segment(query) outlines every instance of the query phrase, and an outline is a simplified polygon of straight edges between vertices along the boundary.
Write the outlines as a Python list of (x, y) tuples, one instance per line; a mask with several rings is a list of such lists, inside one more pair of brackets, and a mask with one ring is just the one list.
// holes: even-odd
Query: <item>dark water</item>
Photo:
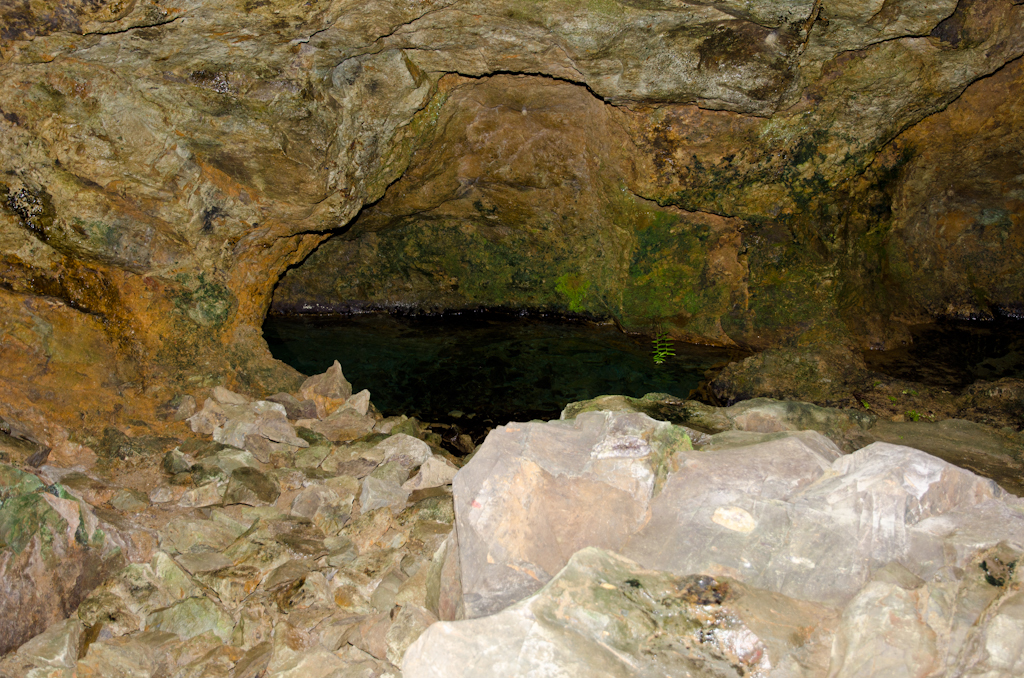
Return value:
[(1024, 378), (1024, 321), (1009, 319), (988, 321), (947, 321), (912, 328), (913, 342), (907, 346), (884, 352), (871, 351), (865, 353), (865, 360), (870, 368), (894, 378), (920, 382), (933, 386), (952, 389), (958, 389), (979, 380), (994, 380), (1006, 377)]
[(377, 314), (338, 318), (268, 317), (263, 332), (274, 356), (308, 375), (323, 372), (337, 358), (354, 389), (370, 388), (372, 401), (384, 414), (405, 414), (429, 421), (451, 420), (450, 412), (464, 413), (459, 420), (497, 423), (534, 418), (556, 418), (565, 404), (607, 394), (640, 396), (653, 391), (686, 397), (701, 384), (707, 369), (740, 356), (734, 351), (675, 343), (676, 355), (658, 367), (652, 362), (650, 338), (628, 336), (609, 325), (476, 313), (435, 317), (403, 317)]

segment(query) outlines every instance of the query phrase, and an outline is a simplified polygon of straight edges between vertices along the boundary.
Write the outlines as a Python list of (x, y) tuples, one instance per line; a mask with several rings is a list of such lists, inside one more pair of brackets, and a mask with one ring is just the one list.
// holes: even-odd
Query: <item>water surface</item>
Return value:
[(265, 322), (264, 335), (274, 356), (308, 375), (323, 372), (337, 359), (355, 390), (370, 389), (373, 403), (386, 415), (405, 414), (429, 421), (456, 418), (499, 423), (535, 418), (557, 418), (565, 404), (611, 393), (638, 397), (653, 391), (686, 397), (703, 382), (705, 370), (744, 355), (731, 350), (675, 343), (676, 355), (659, 366), (652, 361), (650, 338), (625, 335), (612, 325), (473, 312), (455, 315), (414, 317), (373, 314), (343, 317), (271, 316)]
[(1012, 319), (998, 319), (987, 321), (961, 321), (949, 320), (911, 328), (912, 344), (888, 351), (866, 351), (864, 356), (869, 368), (892, 377), (955, 390), (980, 380), (989, 381), (1007, 377), (1024, 378), (1024, 321)]

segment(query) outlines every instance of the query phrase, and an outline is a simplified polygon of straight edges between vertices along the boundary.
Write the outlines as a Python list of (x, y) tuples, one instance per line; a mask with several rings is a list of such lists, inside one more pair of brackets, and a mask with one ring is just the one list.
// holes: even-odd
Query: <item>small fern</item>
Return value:
[(653, 345), (652, 356), (653, 362), (657, 365), (663, 364), (666, 359), (675, 355), (674, 343), (667, 333), (663, 331), (655, 336), (653, 340)]

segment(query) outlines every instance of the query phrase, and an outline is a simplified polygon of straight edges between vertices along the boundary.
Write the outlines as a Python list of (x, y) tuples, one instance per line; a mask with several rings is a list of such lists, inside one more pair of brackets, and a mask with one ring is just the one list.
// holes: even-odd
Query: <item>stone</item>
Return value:
[(323, 444), (314, 444), (296, 453), (294, 457), (294, 467), (301, 469), (316, 469), (321, 468), (326, 458), (332, 454), (333, 449), (330, 443), (326, 442)]
[(386, 659), (388, 649), (387, 634), (393, 622), (390, 609), (371, 615), (365, 618), (354, 627), (346, 636), (347, 641), (355, 647), (380, 660)]
[(352, 395), (346, 399), (343, 408), (352, 409), (362, 415), (366, 415), (370, 406), (370, 391), (365, 389)]
[(309, 443), (297, 436), (294, 428), (288, 420), (286, 411), (283, 405), (267, 401), (258, 401), (252, 404), (253, 409), (257, 416), (254, 427), (256, 433), (273, 442), (282, 443), (301, 448), (307, 447)]
[[(72, 618), (53, 624), (43, 632), (19, 647), (17, 651), (0, 660), (0, 675), (4, 678), (34, 677), (48, 674), (58, 676), (71, 675), (78, 662), (80, 649), (82, 644), (84, 627), (78, 619)], [(59, 671), (63, 669), (69, 673), (64, 674)]]
[(382, 463), (395, 461), (408, 471), (427, 461), (432, 455), (430, 447), (423, 441), (403, 433), (398, 433), (388, 437), (377, 445), (377, 449), (383, 452)]
[(236, 393), (218, 385), (213, 388), (211, 392), (211, 398), (222, 405), (246, 406), (251, 401), (246, 396)]
[(301, 420), (296, 424), (308, 427), (332, 442), (338, 442), (354, 440), (363, 436), (372, 431), (375, 421), (374, 417), (359, 414), (355, 409), (341, 409), (321, 420)]
[[(120, 530), (106, 522), (101, 522), (88, 506), (75, 500), (58, 485), (51, 485), (43, 494), (32, 492), (7, 497), (0, 506), (0, 542), (5, 546), (0, 551), (0, 617), (6, 621), (0, 627), (0, 653), (8, 652), (42, 631), (51, 623), (66, 618), (95, 587), (125, 564), (129, 540), (125, 539)], [(13, 488), (28, 489), (34, 484), (23, 476), (7, 488), (13, 495)]]
[(110, 502), (113, 507), (121, 511), (130, 512), (138, 512), (144, 510), (150, 506), (150, 501), (147, 494), (137, 490), (123, 489), (115, 493)]
[(177, 602), (166, 608), (151, 613), (146, 619), (146, 630), (151, 631), (161, 631), (175, 634), (183, 641), (211, 631), (225, 643), (230, 640), (234, 624), (230, 614), (208, 598), (193, 597)]
[(410, 492), (393, 480), (377, 478), (371, 475), (364, 478), (362, 482), (362, 490), (360, 496), (360, 509), (363, 514), (382, 508), (391, 508), (397, 512), (404, 508)]
[(79, 472), (72, 472), (60, 477), (60, 483), (68, 492), (94, 506), (98, 506), (109, 502), (117, 492), (116, 488), (98, 479)]
[(195, 414), (197, 410), (197, 403), (195, 398), (189, 394), (178, 394), (158, 408), (158, 416), (162, 419), (175, 422), (187, 420)]
[(173, 475), (189, 472), (195, 464), (195, 460), (191, 456), (184, 453), (177, 447), (167, 453), (164, 457), (162, 463), (162, 467), (168, 474)]
[(223, 497), (223, 504), (245, 504), (251, 506), (265, 506), (274, 504), (281, 493), (279, 486), (270, 478), (255, 468), (247, 467), (239, 467), (232, 472)]
[(136, 676), (148, 678), (168, 669), (168, 650), (179, 641), (174, 634), (163, 632), (153, 632), (134, 636), (126, 636), (95, 642), (90, 645), (86, 654), (77, 664), (77, 676), (84, 678), (104, 678), (108, 676)]
[(715, 395), (720, 401), (729, 405), (758, 396), (781, 400), (803, 400), (830, 407), (855, 408), (860, 404), (850, 389), (871, 379), (861, 355), (842, 345), (817, 348), (772, 348), (727, 366), (713, 381), (711, 387)]
[(352, 394), (351, 384), (344, 377), (340, 363), (336, 360), (324, 373), (310, 377), (304, 381), (299, 390), (299, 394), (302, 399), (313, 401), (316, 405), (318, 418), (324, 418), (335, 412)]
[(402, 489), (412, 491), (451, 484), (458, 469), (446, 460), (436, 455), (433, 455), (423, 462), (416, 474), (402, 485)]
[(244, 438), (244, 449), (252, 454), (255, 459), (264, 464), (272, 463), (278, 465), (287, 462), (297, 450), (303, 449), (299, 446), (283, 443), (274, 442), (258, 434), (249, 433)]
[(223, 421), (213, 427), (212, 435), (215, 441), (241, 449), (245, 448), (247, 438), (251, 436), (260, 436), (274, 443), (281, 443), (297, 447), (307, 447), (308, 443), (296, 435), (295, 430), (287, 418), (286, 411), (283, 405), (267, 401), (246, 402), (240, 403), (222, 404)]
[(452, 530), (434, 554), (429, 568), (425, 591), (425, 606), (442, 621), (453, 621), (465, 618), (464, 605), (462, 598), (461, 574), (457, 532)]
[(345, 674), (341, 672), (346, 668), (345, 664), (340, 658), (300, 631), (293, 628), (285, 622), (281, 622), (274, 626), (273, 639), (273, 654), (264, 674), (269, 678), (335, 678)]
[(694, 400), (684, 400), (669, 394), (657, 393), (649, 393), (639, 399), (620, 395), (609, 395), (567, 404), (561, 413), (560, 420), (573, 419), (583, 412), (598, 411), (618, 411), (641, 412), (657, 420), (669, 422), (686, 428), (693, 443), (698, 444), (703, 434), (712, 434), (733, 429), (734, 423), (722, 413), (722, 408), (716, 408)]
[(318, 526), (326, 535), (336, 535), (351, 518), (352, 506), (355, 496), (355, 488), (347, 488), (339, 492), (332, 487), (315, 483), (304, 489), (295, 496), (290, 509), (291, 514), (308, 519)]
[[(768, 675), (771, 670), (788, 664), (802, 665), (809, 675), (825, 675), (827, 664), (813, 662), (824, 654), (814, 646), (827, 639), (792, 632), (793, 627), (830, 625), (829, 612), (819, 606), (764, 593), (728, 580), (702, 575), (676, 576), (648, 570), (619, 555), (589, 546), (573, 555), (565, 567), (538, 592), (497, 614), (467, 621), (433, 623), (409, 648), (402, 663), (403, 675), (410, 678), (472, 676), (521, 676), (545, 674), (564, 676), (695, 675)], [(783, 619), (795, 622), (791, 627)]]
[(1024, 461), (1020, 442), (990, 427), (973, 422), (955, 419), (950, 419), (934, 423), (921, 421), (898, 422), (879, 421), (865, 434), (871, 439), (915, 448), (994, 480), (1004, 489), (1018, 496), (1024, 496)]
[(409, 478), (409, 468), (399, 461), (387, 461), (377, 466), (367, 477), (386, 482), (400, 484), (406, 482)]
[(223, 500), (224, 488), (218, 482), (213, 481), (187, 491), (182, 494), (178, 501), (178, 505), (185, 508), (199, 508), (221, 504)]
[(400, 432), (406, 432), (393, 430), (411, 420), (405, 415), (399, 415), (384, 418), (376, 424), (374, 430), (377, 432), (384, 434), (388, 434)]
[(1024, 628), (1021, 624), (1022, 597), (1019, 591), (1005, 588), (1009, 580), (996, 587), (985, 579), (986, 571), (979, 565), (1001, 557), (1010, 562), (1017, 562), (1021, 553), (998, 548), (978, 556), (959, 580), (926, 582), (918, 578), (898, 580), (880, 577), (866, 585), (844, 609), (832, 650), (829, 674), (838, 676), (927, 673), (935, 675), (1013, 675), (1022, 666), (1019, 648), (1024, 647)]
[(494, 613), (536, 590), (559, 571), (575, 551), (592, 545), (617, 550), (644, 525), (657, 482), (673, 463), (674, 456), (691, 448), (686, 434), (667, 423), (655, 421), (640, 413), (586, 412), (573, 420), (542, 423), (516, 423), (494, 429), (471, 461), (456, 475), (453, 486), (461, 565), (463, 598), (468, 619)]
[(731, 421), (736, 429), (749, 432), (768, 433), (786, 431), (816, 431), (826, 436), (846, 451), (850, 452), (863, 446), (865, 434), (874, 426), (877, 418), (870, 414), (853, 410), (822, 407), (802, 402), (783, 402), (765, 398), (754, 398), (724, 409), (722, 413)]
[(316, 403), (310, 400), (300, 400), (294, 396), (288, 393), (279, 392), (267, 398), (268, 401), (280, 404), (285, 407), (287, 418), (291, 420), (308, 419), (313, 419), (317, 418)]
[(5, 464), (0, 464), (0, 500), (4, 500), (32, 492), (44, 486), (37, 476)]
[(224, 424), (227, 420), (227, 415), (223, 408), (214, 398), (207, 398), (202, 409), (192, 416), (187, 419), (193, 432), (208, 435), (212, 435), (216, 429)]
[(234, 668), (236, 678), (247, 678), (250, 676), (260, 676), (268, 667), (273, 655), (273, 644), (267, 640), (253, 645), (238, 662)]
[(148, 495), (149, 502), (153, 504), (161, 504), (173, 501), (174, 497), (173, 491), (169, 486), (163, 485), (150, 491)]
[(243, 530), (211, 520), (193, 519), (183, 517), (171, 520), (160, 532), (160, 542), (161, 548), (171, 553), (179, 553), (183, 554), (209, 550), (223, 550), (238, 538)]
[(436, 617), (426, 609), (416, 605), (408, 604), (401, 606), (392, 624), (385, 634), (386, 658), (392, 664), (401, 670), (404, 656), (409, 646), (414, 642), (433, 624), (438, 621)]

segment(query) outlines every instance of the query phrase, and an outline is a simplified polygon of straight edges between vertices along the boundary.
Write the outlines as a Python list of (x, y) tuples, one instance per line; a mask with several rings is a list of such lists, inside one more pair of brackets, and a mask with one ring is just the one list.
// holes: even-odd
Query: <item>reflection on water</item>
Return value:
[(448, 418), (450, 411), (462, 412), (468, 418), (498, 422), (536, 418), (555, 418), (567, 403), (610, 393), (639, 397), (650, 392), (662, 392), (684, 397), (701, 384), (706, 369), (741, 356), (735, 351), (676, 343), (676, 356), (657, 367), (652, 361), (650, 338), (628, 336), (609, 325), (479, 313), (466, 313), (439, 317), (403, 317), (379, 314), (344, 317), (268, 317), (263, 332), (274, 356), (308, 375), (324, 371), (337, 358), (355, 390), (370, 389), (373, 403), (386, 415), (402, 413), (428, 420)]

